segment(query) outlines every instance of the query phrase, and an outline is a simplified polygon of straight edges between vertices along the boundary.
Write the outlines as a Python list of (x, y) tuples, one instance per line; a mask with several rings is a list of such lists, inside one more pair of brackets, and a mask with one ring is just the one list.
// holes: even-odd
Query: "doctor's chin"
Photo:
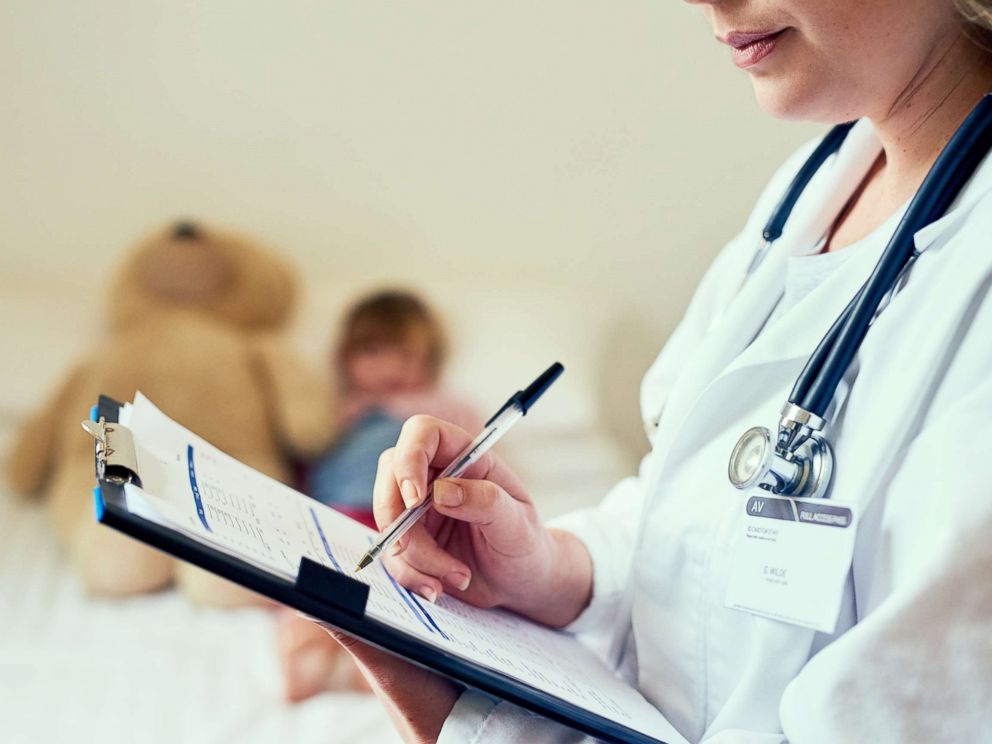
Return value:
[(305, 5), (113, 3), (97, 8), (41, 0), (8, 7), (0, 45), (9, 112), (0, 122), (8, 156), (0, 180), (7, 248), (0, 253), (0, 396), (0, 741), (21, 744), (317, 743), (924, 744), (992, 741), (992, 490), (982, 468), (992, 447), (992, 158), (992, 0), (699, 0), (648, 5), (341, 2)]

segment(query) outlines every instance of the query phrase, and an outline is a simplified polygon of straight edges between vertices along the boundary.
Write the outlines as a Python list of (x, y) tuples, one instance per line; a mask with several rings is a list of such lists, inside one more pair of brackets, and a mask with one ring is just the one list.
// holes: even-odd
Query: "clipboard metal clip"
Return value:
[(116, 485), (122, 485), (129, 482), (141, 485), (137, 472), (137, 464), (133, 439), (130, 430), (118, 423), (108, 422), (101, 416), (99, 421), (85, 420), (81, 422), (82, 428), (95, 439), (95, 463), (97, 479)]

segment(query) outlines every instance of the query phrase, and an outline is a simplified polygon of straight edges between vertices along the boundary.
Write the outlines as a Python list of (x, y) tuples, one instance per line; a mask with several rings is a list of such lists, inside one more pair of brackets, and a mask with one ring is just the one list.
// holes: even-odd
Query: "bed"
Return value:
[[(65, 563), (40, 506), (17, 497), (2, 484), (0, 496), (0, 740), (8, 744), (62, 742), (136, 743), (385, 742), (398, 740), (376, 700), (366, 695), (328, 692), (296, 706), (282, 702), (273, 639), (273, 613), (259, 609), (221, 610), (194, 608), (173, 590), (126, 600), (102, 600), (84, 596)], [(507, 395), (518, 381), (508, 371), (522, 370), (522, 383), (557, 356), (571, 367), (556, 398), (550, 395), (538, 413), (507, 440), (504, 454), (520, 471), (546, 517), (595, 501), (613, 481), (629, 470), (631, 458), (596, 420), (594, 357), (598, 347), (589, 340), (608, 331), (595, 304), (569, 303), (545, 292), (539, 309), (527, 305), (525, 296), (501, 293), (490, 298), (485, 316), (462, 316), (453, 333), (456, 342), (465, 339), (451, 367), (456, 387), (476, 392), (480, 407)], [(0, 444), (6, 452), (13, 428), (90, 340), (99, 337), (99, 302), (74, 291), (20, 285), (0, 288), (0, 313), (27, 320), (2, 330), (4, 347), (26, 349), (4, 368)], [(347, 293), (332, 287), (310, 294), (326, 300), (309, 304), (295, 331), (295, 342), (318, 357), (325, 347), (326, 318), (335, 316)], [(537, 311), (548, 319), (510, 344), (497, 344), (493, 337), (502, 328), (515, 329)], [(447, 310), (477, 305), (478, 296), (450, 294), (438, 302)], [(500, 369), (492, 370), (484, 357), (491, 348), (511, 349), (500, 356)], [(70, 292), (81, 298), (72, 308), (49, 299)]]
[(0, 740), (11, 744), (49, 742), (99, 742), (103, 744), (145, 742), (223, 743), (232, 742), (388, 742), (397, 740), (372, 696), (327, 692), (296, 706), (282, 703), (273, 639), (272, 613), (261, 609), (217, 610), (194, 608), (174, 591), (124, 600), (98, 600), (84, 596), (62, 559), (42, 510), (4, 492), (0, 496), (0, 692)]

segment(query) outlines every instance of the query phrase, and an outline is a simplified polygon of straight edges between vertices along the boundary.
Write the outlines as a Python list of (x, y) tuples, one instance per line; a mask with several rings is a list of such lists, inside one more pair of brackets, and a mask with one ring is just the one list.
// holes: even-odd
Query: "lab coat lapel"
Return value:
[[(796, 376), (825, 333), (870, 274), (891, 235), (883, 234), (857, 249), (856, 255), (787, 313), (770, 325), (752, 343), (782, 293), (787, 255), (804, 253), (822, 237), (841, 208), (870, 168), (881, 147), (869, 122), (863, 121), (855, 126), (833, 164), (821, 169), (797, 205), (787, 229), (766, 260), (727, 307), (718, 323), (708, 332), (673, 389), (655, 443), (669, 449), (669, 457), (684, 445), (690, 447), (715, 433), (702, 423), (707, 417), (725, 420), (743, 403), (741, 397), (782, 393), (781, 387)], [(923, 252), (949, 233), (981, 199), (992, 192), (992, 158), (987, 158), (947, 214), (915, 235), (916, 250)], [(756, 372), (745, 379), (734, 373), (747, 369)], [(775, 400), (773, 416), (785, 400)], [(677, 437), (679, 448), (672, 447)]]
[(933, 244), (953, 227), (959, 224), (973, 207), (992, 190), (992, 157), (986, 156), (976, 171), (972, 178), (944, 216), (918, 231), (913, 238), (918, 252), (923, 252)]
[(851, 257), (848, 262), (766, 329), (754, 342), (723, 369), (718, 378), (731, 374), (745, 367), (808, 358), (834, 322), (870, 275), (886, 243), (884, 238), (858, 248), (859, 254)]
[(787, 338), (775, 323), (751, 345), (782, 295), (787, 255), (808, 251), (823, 235), (853, 191), (864, 177), (879, 151), (879, 144), (868, 122), (861, 122), (854, 127), (834, 160), (822, 167), (812, 180), (795, 208), (785, 231), (758, 269), (728, 305), (720, 318), (707, 334), (675, 384), (667, 402), (663, 423), (665, 431), (659, 432), (659, 442), (672, 436), (707, 390), (718, 379), (741, 365), (792, 359), (810, 354), (815, 344), (856, 291), (864, 276), (844, 295), (845, 287), (832, 289), (831, 302), (819, 306), (813, 314), (819, 322), (814, 328), (807, 328)]
[(781, 296), (785, 253), (773, 249), (757, 270), (747, 281), (699, 346), (675, 383), (667, 401), (662, 423), (666, 431), (671, 432), (685, 419), (700, 396), (726, 366), (742, 352), (760, 330)]
[[(721, 377), (744, 367), (809, 356), (830, 327), (872, 272), (896, 227), (897, 221), (891, 221), (887, 229), (864, 244), (853, 249), (858, 252), (841, 269), (830, 277), (757, 338), (755, 342), (723, 369)], [(992, 189), (992, 159), (987, 158), (944, 216), (918, 231), (913, 237), (917, 251), (922, 253), (962, 220), (976, 203)], [(832, 195), (837, 211), (841, 208), (836, 202), (839, 194), (849, 195), (866, 173), (866, 169), (850, 168), (841, 178)], [(854, 143), (859, 155), (869, 166), (872, 159), (870, 142), (866, 137)], [(834, 210), (827, 208), (822, 211), (830, 216)]]

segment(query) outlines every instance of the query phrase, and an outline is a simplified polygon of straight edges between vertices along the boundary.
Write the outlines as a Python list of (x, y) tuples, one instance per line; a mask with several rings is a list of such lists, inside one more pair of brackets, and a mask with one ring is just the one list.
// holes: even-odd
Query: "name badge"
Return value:
[(736, 536), (725, 603), (727, 607), (826, 633), (834, 633), (841, 606), (846, 579), (852, 562), (858, 516), (853, 505), (831, 499), (793, 499), (774, 496), (759, 491), (751, 494), (744, 504), (745, 516)]

